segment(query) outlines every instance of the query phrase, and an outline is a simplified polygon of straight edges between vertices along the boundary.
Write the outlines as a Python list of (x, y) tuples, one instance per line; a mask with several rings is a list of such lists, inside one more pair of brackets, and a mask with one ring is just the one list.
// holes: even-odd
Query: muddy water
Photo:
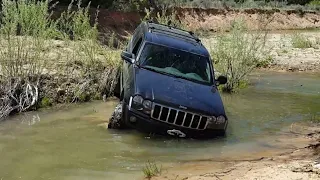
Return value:
[(74, 105), (28, 113), (13, 117), (6, 121), (0, 123), (0, 180), (13, 180), (17, 179), (30, 180), (42, 179), (63, 180), (77, 180), (88, 179), (92, 180), (109, 179), (141, 179), (143, 175), (141, 169), (148, 160), (153, 161), (166, 167), (174, 166), (176, 163), (193, 160), (237, 157), (241, 155), (249, 155), (253, 153), (286, 147), (276, 144), (277, 137), (287, 133), (292, 123), (308, 120), (311, 114), (320, 114), (320, 75), (292, 74), (275, 73), (263, 74), (259, 73), (252, 76), (253, 86), (235, 95), (222, 95), (230, 121), (227, 137), (199, 142), (194, 140), (175, 140), (164, 138), (149, 137), (136, 131), (120, 131), (106, 129), (106, 122), (117, 101), (86, 103), (88, 104)]

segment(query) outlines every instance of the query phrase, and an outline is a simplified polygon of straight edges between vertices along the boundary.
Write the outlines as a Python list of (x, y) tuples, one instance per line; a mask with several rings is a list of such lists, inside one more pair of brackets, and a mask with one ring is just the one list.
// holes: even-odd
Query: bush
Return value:
[(320, 0), (314, 0), (310, 2), (309, 1), (309, 5), (320, 6)]
[(145, 13), (146, 13), (145, 17), (143, 18), (144, 22), (146, 20), (152, 20), (157, 22), (158, 23), (168, 25), (170, 24), (171, 26), (182, 29), (186, 29), (187, 28), (186, 24), (183, 23), (179, 20), (175, 11), (172, 12), (170, 11), (165, 7), (163, 7), (161, 11), (162, 12), (157, 12), (156, 16), (153, 20), (151, 16), (152, 12), (147, 9), (145, 9)]
[(247, 75), (256, 67), (265, 64), (265, 59), (270, 60), (267, 57), (267, 52), (265, 48), (265, 40), (267, 33), (263, 31), (250, 34), (247, 30), (245, 25), (242, 20), (236, 20), (233, 24), (230, 34), (226, 34), (218, 36), (216, 45), (212, 48), (210, 50), (211, 55), (216, 69), (220, 74), (227, 75), (228, 79), (227, 84), (223, 88), (223, 90), (229, 92), (234, 92), (238, 90), (243, 84), (247, 84)]
[[(85, 8), (80, 7), (80, 1), (78, 1), (78, 7), (75, 11), (71, 11), (71, 4), (66, 12), (62, 13), (61, 17), (56, 20), (51, 20), (48, 10), (49, 5), (49, 0), (44, 1), (26, 0), (4, 0), (2, 3), (2, 13), (0, 31), (0, 119), (8, 115), (13, 112), (19, 112), (26, 111), (37, 106), (45, 106), (57, 103), (65, 103), (81, 101), (87, 101), (97, 96), (98, 92), (107, 96), (112, 94), (118, 74), (119, 61), (118, 60), (120, 53), (100, 44), (97, 38), (97, 23), (91, 26), (89, 21), (88, 6)], [(64, 41), (54, 40), (62, 37)]]
[(291, 42), (293, 47), (296, 48), (310, 48), (312, 47), (312, 43), (308, 38), (301, 34), (297, 33), (295, 33), (291, 38)]
[(154, 176), (161, 174), (161, 166), (160, 168), (154, 163), (152, 163), (148, 161), (148, 162), (143, 169), (143, 172), (146, 178), (150, 179)]

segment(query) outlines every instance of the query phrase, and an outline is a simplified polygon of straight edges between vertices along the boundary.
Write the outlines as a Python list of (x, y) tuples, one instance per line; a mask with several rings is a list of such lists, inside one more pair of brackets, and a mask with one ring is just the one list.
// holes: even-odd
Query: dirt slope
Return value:
[[(169, 12), (173, 10), (177, 13), (179, 20), (187, 25), (189, 29), (194, 31), (199, 30), (209, 31), (213, 32), (222, 30), (227, 32), (230, 27), (230, 23), (236, 18), (244, 18), (250, 29), (254, 29), (258, 28), (260, 24), (272, 20), (267, 27), (272, 30), (295, 29), (299, 29), (320, 28), (320, 12), (290, 10), (266, 9), (268, 10), (256, 9), (212, 9), (190, 8), (176, 8), (174, 9), (168, 10)], [(98, 18), (99, 27), (100, 31), (108, 34), (112, 31), (114, 31), (120, 36), (126, 36), (134, 30), (146, 14), (142, 12), (118, 12), (105, 9), (99, 9)], [(93, 21), (95, 20), (97, 9), (92, 8), (89, 12)], [(57, 7), (54, 14), (57, 15), (63, 10), (67, 10), (67, 7)]]
[(201, 30), (218, 31), (227, 31), (230, 29), (232, 21), (237, 18), (241, 18), (245, 20), (248, 26), (248, 28), (253, 30), (259, 28), (263, 23), (270, 22), (267, 27), (268, 29), (275, 30), (293, 29), (297, 29), (320, 28), (320, 12), (303, 12), (292, 10), (286, 10), (288, 11), (273, 9), (268, 10), (254, 9), (233, 10), (231, 9), (199, 9), (185, 8), (181, 8), (176, 10), (177, 11), (181, 20), (187, 24), (192, 30), (196, 30), (201, 29)]

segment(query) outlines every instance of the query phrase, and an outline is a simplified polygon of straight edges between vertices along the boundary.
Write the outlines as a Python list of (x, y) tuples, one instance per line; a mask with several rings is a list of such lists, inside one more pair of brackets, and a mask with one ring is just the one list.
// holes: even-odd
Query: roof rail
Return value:
[(188, 31), (190, 35), (191, 35), (197, 40), (195, 41), (201, 42), (201, 40), (197, 37), (193, 31)]
[[(194, 39), (198, 42), (201, 42), (201, 40), (197, 37), (193, 31), (189, 31), (182, 29), (174, 27), (173, 28), (187, 33), (191, 35), (193, 38)], [(171, 21), (168, 22), (168, 24), (168, 25), (165, 24), (160, 23), (156, 23), (150, 20), (146, 22), (151, 23), (165, 26), (169, 28), (170, 29), (172, 29), (172, 25), (171, 27), (169, 24), (171, 24)], [(152, 30), (149, 32), (153, 32), (151, 31), (156, 29), (153, 25), (151, 28), (148, 24), (148, 29)], [(190, 36), (187, 36), (182, 34), (171, 32), (172, 33), (182, 36), (190, 38)], [(161, 31), (161, 29), (157, 29), (160, 31)]]

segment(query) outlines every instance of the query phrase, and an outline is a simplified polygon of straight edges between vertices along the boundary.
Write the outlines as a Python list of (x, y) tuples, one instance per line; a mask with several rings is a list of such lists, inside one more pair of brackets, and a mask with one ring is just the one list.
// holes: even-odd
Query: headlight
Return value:
[(135, 95), (137, 96), (134, 96), (133, 101), (134, 104), (141, 105), (142, 104), (144, 99), (139, 95)]
[(151, 109), (152, 107), (152, 102), (149, 100), (144, 100), (143, 103), (142, 103), (144, 108), (147, 109)]
[(153, 103), (149, 100), (144, 100), (143, 103), (143, 112), (147, 114), (151, 114), (152, 104)]
[(151, 113), (152, 106), (152, 102), (149, 100), (144, 100), (143, 96), (137, 95), (133, 97), (132, 102), (133, 100), (132, 107), (136, 110), (143, 111), (144, 113), (149, 114)]
[(225, 117), (221, 115), (221, 116), (216, 117), (212, 116), (213, 117), (208, 117), (207, 122), (208, 120), (207, 127), (207, 128), (212, 129), (216, 128), (217, 126), (225, 123), (226, 121)]

